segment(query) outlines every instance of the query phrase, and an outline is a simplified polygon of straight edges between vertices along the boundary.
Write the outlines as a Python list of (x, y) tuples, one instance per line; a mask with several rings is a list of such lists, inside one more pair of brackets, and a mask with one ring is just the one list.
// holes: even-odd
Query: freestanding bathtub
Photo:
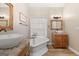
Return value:
[(0, 35), (0, 49), (4, 49), (9, 48), (16, 46), (20, 43), (23, 38), (24, 35), (16, 33), (12, 33), (10, 34), (6, 34)]
[(48, 51), (47, 44), (47, 42), (50, 40), (47, 38), (42, 36), (38, 36), (34, 39), (30, 39), (30, 45), (32, 50), (31, 55), (32, 56), (41, 56)]

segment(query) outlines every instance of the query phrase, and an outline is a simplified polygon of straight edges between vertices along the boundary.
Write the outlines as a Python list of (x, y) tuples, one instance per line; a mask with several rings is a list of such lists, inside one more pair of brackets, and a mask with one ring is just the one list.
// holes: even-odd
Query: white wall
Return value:
[(29, 7), (29, 11), (30, 17), (37, 16), (48, 16), (48, 12), (50, 11), (47, 10), (50, 10), (46, 7)]
[(35, 16), (45, 16), (50, 18), (52, 14), (53, 15), (62, 15), (63, 13), (63, 7), (29, 7), (29, 13), (30, 17)]
[(64, 8), (63, 19), (64, 17), (65, 30), (68, 34), (69, 36), (69, 46), (73, 49), (79, 52), (79, 4), (75, 3), (77, 4), (72, 3), (70, 4), (66, 4)]
[[(28, 37), (29, 33), (29, 26), (27, 26), (27, 27), (20, 24), (18, 23), (20, 23), (19, 18), (19, 12), (22, 12), (27, 18), (28, 16), (28, 5), (27, 5), (23, 3), (15, 3), (14, 2), (13, 7), (14, 5), (13, 10), (14, 8), (13, 13), (14, 15), (13, 16), (14, 20), (13, 18), (14, 24), (14, 28), (13, 29), (14, 31), (19, 33), (26, 34), (26, 37)], [(29, 20), (28, 23), (29, 25)]]

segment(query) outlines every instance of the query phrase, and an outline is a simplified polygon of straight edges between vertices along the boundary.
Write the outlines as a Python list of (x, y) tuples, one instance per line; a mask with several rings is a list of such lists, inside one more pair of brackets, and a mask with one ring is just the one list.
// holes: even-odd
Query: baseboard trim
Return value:
[(79, 56), (79, 52), (74, 49), (70, 47), (68, 47), (68, 49), (75, 53), (75, 54)]

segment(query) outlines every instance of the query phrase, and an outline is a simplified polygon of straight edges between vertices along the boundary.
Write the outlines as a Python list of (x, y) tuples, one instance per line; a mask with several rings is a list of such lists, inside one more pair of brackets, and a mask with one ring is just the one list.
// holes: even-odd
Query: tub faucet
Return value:
[(32, 36), (33, 39), (35, 39), (37, 35), (37, 33), (33, 33)]
[(33, 44), (35, 44), (35, 39), (37, 35), (37, 33), (34, 33), (32, 34)]
[(32, 37), (33, 36), (35, 36), (36, 38), (37, 34), (38, 33), (33, 33)]

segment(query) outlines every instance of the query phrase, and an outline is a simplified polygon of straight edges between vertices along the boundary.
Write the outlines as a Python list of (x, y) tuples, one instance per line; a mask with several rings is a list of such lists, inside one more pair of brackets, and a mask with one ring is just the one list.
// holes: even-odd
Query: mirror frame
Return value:
[(9, 5), (9, 17), (10, 15), (9, 20), (8, 30), (13, 30), (13, 5), (10, 3), (5, 3), (8, 7)]
[[(51, 20), (51, 30), (63, 30), (63, 20)], [(60, 28), (56, 28), (52, 27), (53, 22), (57, 22), (55, 23), (60, 22), (62, 23), (60, 25), (62, 26)], [(59, 26), (57, 24), (54, 25)]]

